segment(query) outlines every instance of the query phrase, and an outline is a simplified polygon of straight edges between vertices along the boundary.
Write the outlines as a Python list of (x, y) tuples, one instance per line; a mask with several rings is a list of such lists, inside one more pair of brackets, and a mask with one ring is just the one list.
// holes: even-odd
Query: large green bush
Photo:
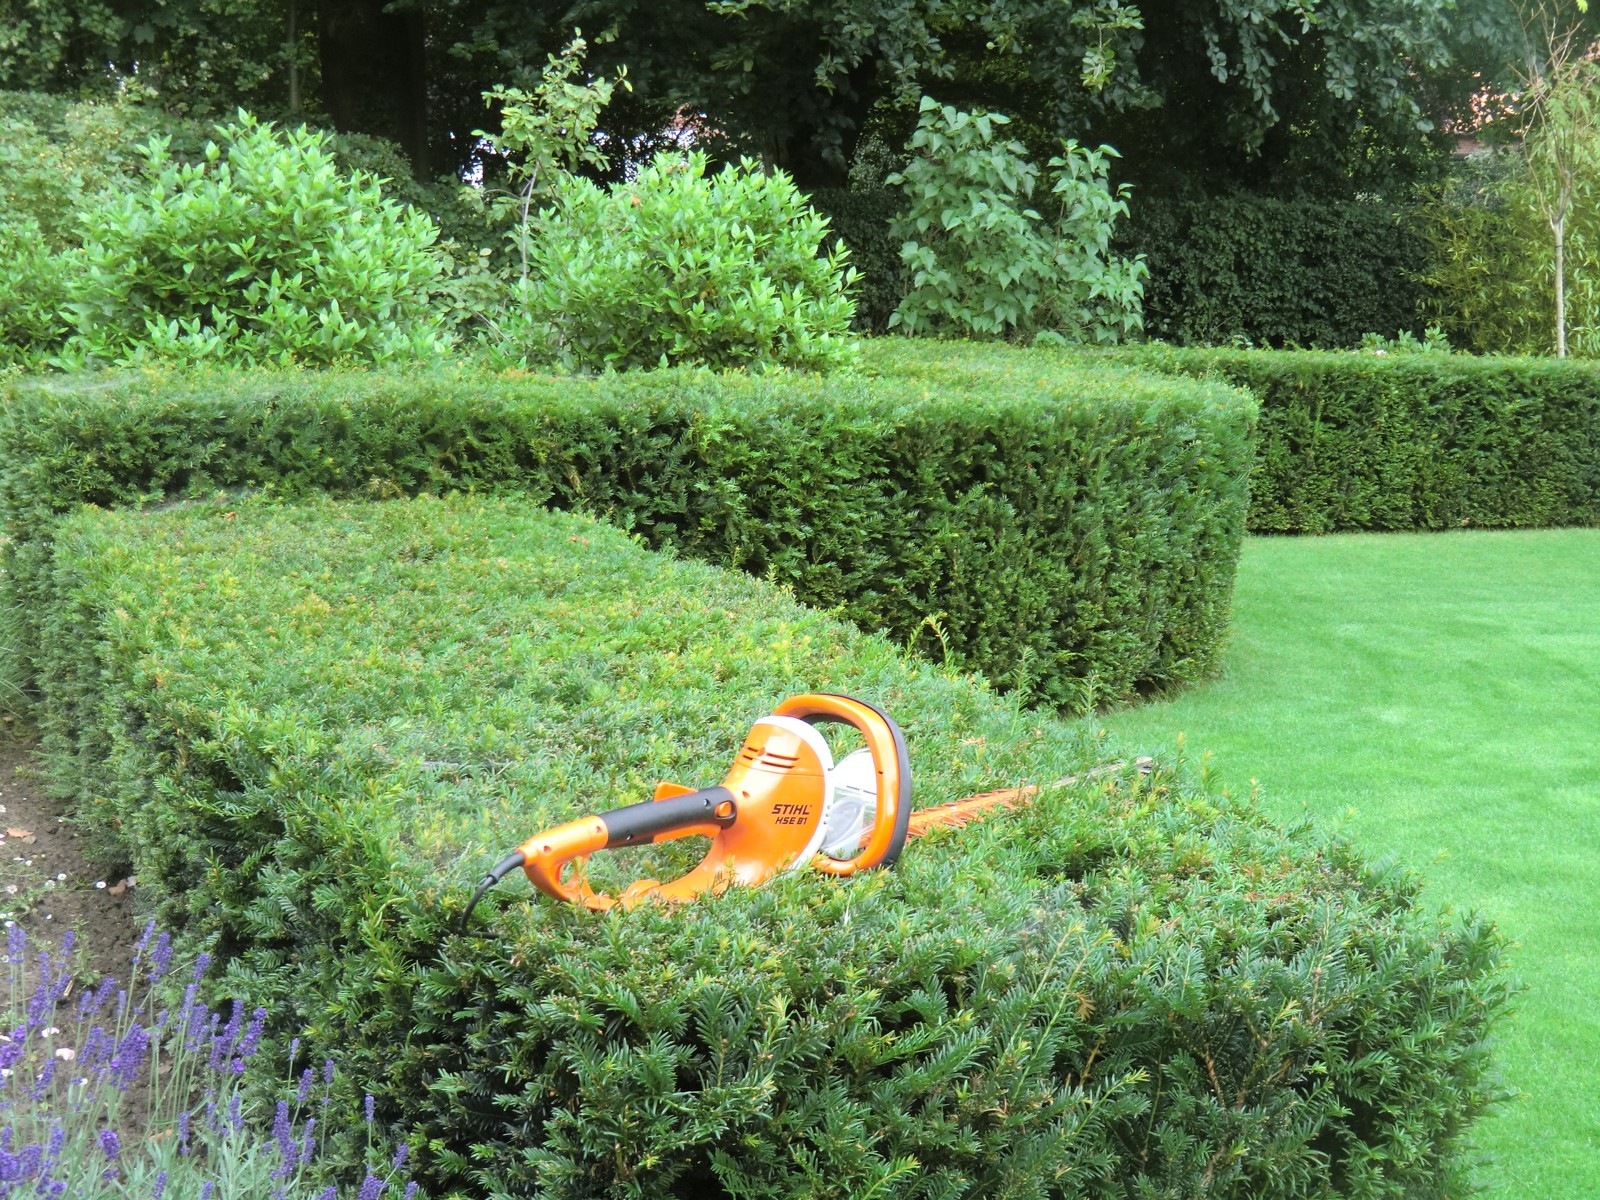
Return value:
[(706, 175), (707, 158), (698, 152), (685, 156), (662, 154), (632, 178), (606, 190), (579, 176), (567, 175), (553, 183), (551, 204), (531, 222), (528, 277), (514, 291), (504, 333), (507, 345), (526, 358), (591, 371), (688, 364), (720, 368), (762, 366), (820, 369), (844, 365), (855, 355), (850, 335), (854, 273), (842, 248), (818, 254), (828, 227), (784, 174), (765, 175), (750, 161)]
[(147, 183), (114, 202), (92, 207), (83, 216), (84, 262), (69, 278), (69, 306), (77, 329), (65, 352), (74, 359), (122, 364), (151, 360), (210, 361), (242, 364), (370, 362), (435, 359), (448, 345), (446, 323), (430, 304), (445, 267), (434, 245), (438, 232), (426, 215), (385, 199), (376, 178), (340, 174), (326, 146), (326, 136), (304, 128), (280, 131), (241, 112), (235, 122), (218, 128), (222, 144), (208, 143), (201, 161), (186, 164), (173, 158), (164, 137), (148, 144)]
[(0, 414), (0, 501), (20, 589), (28, 590), (54, 515), (86, 502), (110, 506), (251, 486), (282, 493), (396, 494), (457, 489), (524, 489), (534, 502), (604, 514), (650, 542), (789, 584), (799, 597), (1048, 701), (1073, 707), (1196, 680), (1212, 668), (1225, 632), (1244, 517), (1254, 407), (1222, 386), (1078, 367), (1050, 352), (892, 341), (873, 348), (868, 373), (830, 378), (654, 372), (592, 380), (376, 373), (140, 374), (12, 386)]
[(981, 109), (962, 111), (923, 96), (918, 124), (909, 142), (912, 160), (886, 181), (904, 191), (908, 207), (890, 226), (901, 245), (907, 292), (889, 323), (908, 333), (1027, 341), (1042, 335), (1076, 342), (1113, 343), (1140, 331), (1143, 263), (1110, 252), (1115, 220), (1128, 214), (1126, 184), (1113, 190), (1107, 181), (1109, 146), (1090, 151), (1068, 140), (1043, 179), (1021, 143), (1004, 135), (1009, 117)]
[[(657, 777), (715, 783), (753, 718), (801, 688), (845, 689), (881, 704), (905, 725), (921, 805), (1001, 784), (1054, 781), (1112, 753), (1074, 728), (1019, 708), (740, 575), (651, 555), (606, 525), (505, 500), (275, 507), (234, 500), (153, 514), (79, 514), (62, 527), (37, 613), (47, 626), (42, 715), (49, 768), (95, 826), (113, 832), (164, 918), (227, 956), (231, 991), (298, 1015), (314, 1047), (337, 1045), (413, 1140), (441, 1195), (646, 1198), (759, 1196), (1434, 1197), (1458, 1194), (1460, 1137), (1488, 1099), (1484, 1038), (1506, 1001), (1491, 926), (1419, 907), (1416, 880), (1299, 829), (1290, 832), (1162, 767), (1147, 779), (1130, 766), (1048, 794), (1024, 811), (912, 844), (894, 870), (846, 882), (807, 873), (687, 906), (598, 915), (534, 900), (520, 878), (506, 882), (463, 937), (453, 930), (472, 880), (538, 826), (642, 798)], [(596, 858), (601, 883), (683, 867), (682, 848)]]
[(1119, 354), (1118, 360), (1225, 382), (1248, 389), (1262, 404), (1248, 525), (1256, 532), (1318, 533), (1352, 529), (1393, 530), (1600, 524), (1600, 371), (1590, 365), (1546, 359), (1491, 359), (1441, 353), (1302, 353), (1144, 348)]
[(1422, 333), (1421, 304), (1428, 290), (1416, 280), (1427, 269), (1427, 245), (1404, 211), (1375, 200), (1292, 199), (1236, 194), (1184, 200), (1139, 195), (1117, 240), (1120, 251), (1143, 254), (1149, 270), (1144, 290), (1145, 332), (1152, 337), (1181, 344), (1248, 344), (1263, 347), (1354, 347), (1368, 334)]
[(74, 103), (29, 93), (0, 92), (0, 265), (0, 363), (37, 367), (58, 352), (72, 328), (63, 310), (70, 275), (78, 267), (79, 214), (137, 186), (141, 162), (131, 145), (162, 130), (182, 140), (191, 131), (188, 123), (167, 118), (128, 103)]

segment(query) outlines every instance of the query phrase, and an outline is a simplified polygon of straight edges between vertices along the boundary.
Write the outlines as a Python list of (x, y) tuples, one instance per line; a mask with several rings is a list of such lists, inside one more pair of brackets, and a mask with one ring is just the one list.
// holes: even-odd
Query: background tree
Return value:
[[(1524, 157), (1533, 197), (1551, 232), (1554, 263), (1554, 319), (1557, 356), (1567, 356), (1567, 279), (1566, 256), (1568, 220), (1579, 197), (1593, 186), (1595, 168), (1600, 158), (1600, 67), (1595, 60), (1600, 43), (1587, 44), (1581, 23), (1551, 0), (1543, 0), (1523, 8), (1527, 50), (1522, 107), (1525, 123)], [(1587, 0), (1577, 0), (1579, 12), (1587, 12)]]
[(0, 0), (0, 86), (71, 90), (105, 79), (107, 62), (135, 75), (173, 109), (225, 113), (238, 103), (275, 118), (298, 108), (338, 129), (396, 139), (423, 175), (469, 162), (479, 150), (471, 132), (483, 124), (481, 93), (498, 83), (527, 88), (575, 26), (616, 34), (590, 64), (600, 75), (626, 64), (635, 91), (616, 96), (602, 126), (620, 140), (650, 144), (681, 114), (726, 135), (723, 158), (750, 152), (791, 172), (802, 187), (840, 186), (862, 130), (875, 121), (905, 140), (916, 123), (916, 97), (932, 90), (953, 104), (1007, 111), (1033, 152), (1044, 156), (1064, 136), (1117, 145), (1123, 175), (1145, 186), (1347, 190), (1414, 174), (1438, 149), (1440, 120), (1462, 105), (1485, 72), (1496, 75), (1514, 56), (1515, 19), (1507, 0), (1141, 0), (998, 0), (977, 8), (941, 0), (514, 0)]

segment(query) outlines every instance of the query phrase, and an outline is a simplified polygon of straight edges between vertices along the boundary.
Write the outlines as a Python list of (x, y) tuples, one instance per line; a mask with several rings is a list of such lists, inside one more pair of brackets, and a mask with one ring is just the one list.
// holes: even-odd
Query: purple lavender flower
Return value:
[(102, 1129), (98, 1136), (98, 1143), (107, 1160), (115, 1162), (118, 1158), (120, 1153), (120, 1140), (116, 1132), (110, 1129)]
[(40, 1174), (40, 1167), (44, 1152), (43, 1148), (35, 1144), (24, 1147), (18, 1156), (21, 1178), (26, 1179), (37, 1179)]
[(371, 1124), (374, 1120), (375, 1108), (375, 1097), (370, 1093), (365, 1095), (364, 1100), (364, 1106), (365, 1120), (367, 1124)]
[(185, 1041), (185, 1048), (192, 1053), (198, 1051), (206, 1034), (211, 1013), (204, 1003), (195, 1003), (190, 1010), (187, 1024), (188, 1035)]
[(323, 1067), (323, 1081), (325, 1086), (331, 1085), (334, 1074), (334, 1062), (332, 1058), (326, 1058)]
[(48, 1060), (40, 1071), (35, 1084), (30, 1093), (31, 1098), (36, 1101), (44, 1101), (54, 1077), (56, 1061), (53, 1057)]
[(289, 1104), (285, 1101), (278, 1101), (273, 1128), (273, 1136), (279, 1152), (280, 1160), (279, 1165), (273, 1170), (271, 1178), (275, 1180), (286, 1179), (293, 1171), (296, 1158), (296, 1147), (293, 1138), (289, 1115)]
[(163, 932), (157, 937), (155, 949), (152, 956), (152, 966), (150, 978), (152, 983), (159, 981), (168, 972), (173, 952), (169, 933)]
[(241, 1109), (241, 1096), (236, 1092), (231, 1099), (229, 1107), (229, 1121), (234, 1133), (241, 1132), (243, 1127), (243, 1121)]
[(324, 1191), (318, 1194), (316, 1200), (335, 1200), (336, 1196), (336, 1189), (333, 1185), (329, 1185)]
[(24, 957), (26, 948), (26, 935), (20, 924), (13, 921), (7, 921), (7, 957), (9, 962), (18, 962)]
[(209, 1061), (210, 1068), (215, 1071), (220, 1071), (240, 1038), (243, 1027), (243, 1007), (241, 1002), (236, 999), (233, 1003), (230, 1019), (219, 1036), (214, 1035)]
[(215, 1190), (215, 1182), (210, 1180), (203, 1182), (200, 1194), (200, 1200), (210, 1200)]
[(307, 1120), (304, 1131), (303, 1136), (299, 1161), (300, 1165), (304, 1166), (309, 1163), (315, 1148), (315, 1140), (313, 1134), (317, 1119), (313, 1117)]
[(168, 1177), (167, 1171), (161, 1170), (157, 1175), (154, 1185), (152, 1195), (152, 1200), (160, 1200), (165, 1189)]
[(146, 925), (139, 940), (136, 944), (132, 962), (136, 967), (155, 932), (156, 922), (152, 919)]
[(302, 1073), (296, 1097), (296, 1104), (304, 1105), (309, 1097), (313, 1082), (313, 1069), (307, 1066)]
[(394, 1156), (393, 1163), (393, 1169), (396, 1171), (402, 1170), (409, 1156), (409, 1144), (403, 1141), (398, 1147)]
[(24, 1051), (28, 1030), (27, 1026), (18, 1026), (12, 1032), (6, 1044), (0, 1047), (0, 1068), (11, 1069), (21, 1057)]
[(417, 1182), (413, 1180), (407, 1183), (404, 1193), (404, 1200), (414, 1200), (419, 1186)]
[(387, 1185), (384, 1181), (369, 1173), (364, 1181), (358, 1194), (357, 1200), (377, 1200)]
[(116, 980), (110, 976), (104, 976), (94, 991), (92, 1002), (90, 1006), (90, 1015), (95, 1018), (100, 1018), (116, 987)]
[(178, 1123), (178, 1146), (180, 1155), (188, 1155), (190, 1151), (190, 1125), (191, 1113), (186, 1109), (179, 1114)]
[(291, 1075), (301, 1044), (300, 1037), (296, 1037), (291, 1040), (288, 1059), (288, 1065)]
[(238, 1054), (241, 1059), (248, 1059), (256, 1053), (268, 1015), (268, 1010), (263, 1006), (258, 1006), (252, 1014), (250, 1023), (238, 1048)]
[(192, 978), (195, 983), (200, 982), (209, 966), (211, 961), (211, 956), (207, 953), (202, 952), (197, 958), (194, 966)]
[(111, 1058), (110, 1069), (113, 1085), (121, 1092), (125, 1092), (136, 1083), (146, 1058), (150, 1043), (149, 1033), (135, 1021)]

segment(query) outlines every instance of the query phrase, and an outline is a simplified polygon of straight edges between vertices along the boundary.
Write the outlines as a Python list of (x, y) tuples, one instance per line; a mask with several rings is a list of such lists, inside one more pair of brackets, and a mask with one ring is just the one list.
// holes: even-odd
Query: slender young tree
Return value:
[(1587, 0), (1577, 0), (1577, 17), (1553, 0), (1539, 0), (1521, 9), (1526, 42), (1523, 82), (1524, 147), (1529, 181), (1537, 205), (1551, 231), (1554, 262), (1554, 315), (1557, 356), (1567, 357), (1566, 262), (1567, 220), (1600, 159), (1600, 61), (1600, 41), (1588, 42), (1578, 17), (1587, 11)]

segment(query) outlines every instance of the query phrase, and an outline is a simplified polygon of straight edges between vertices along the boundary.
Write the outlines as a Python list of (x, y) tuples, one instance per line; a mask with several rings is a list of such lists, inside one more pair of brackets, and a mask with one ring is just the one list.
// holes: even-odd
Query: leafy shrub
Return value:
[(911, 163), (886, 181), (903, 189), (910, 206), (891, 228), (903, 242), (901, 253), (908, 277), (907, 294), (889, 323), (907, 332), (1024, 339), (1045, 333), (1076, 341), (1111, 343), (1140, 331), (1143, 265), (1108, 252), (1113, 223), (1127, 213), (1126, 184), (1113, 193), (1106, 180), (1109, 146), (1091, 152), (1067, 140), (1062, 155), (1049, 160), (1050, 203), (1057, 211), (1049, 220), (1031, 207), (1039, 175), (1021, 143), (999, 136), (1010, 118), (981, 110), (964, 112), (922, 97), (918, 126), (910, 141)]
[(891, 341), (872, 347), (872, 376), (724, 378), (688, 371), (595, 380), (280, 374), (140, 376), (15, 387), (0, 416), (0, 506), (25, 594), (53, 516), (86, 501), (107, 506), (233, 487), (386, 495), (453, 489), (524, 489), (535, 502), (605, 514), (650, 542), (792, 585), (799, 597), (1054, 703), (1073, 707), (1198, 679), (1213, 665), (1226, 627), (1246, 501), (1252, 405), (1225, 388), (1103, 370), (1078, 370), (1052, 352)]
[(123, 364), (152, 358), (237, 362), (374, 362), (435, 357), (447, 346), (443, 321), (429, 306), (444, 264), (433, 246), (437, 231), (425, 215), (385, 200), (375, 179), (339, 175), (322, 135), (303, 127), (282, 133), (242, 112), (234, 123), (218, 128), (226, 147), (208, 143), (201, 163), (174, 162), (163, 137), (147, 145), (149, 184), (117, 202), (85, 213), (84, 269), (74, 275), (68, 296), (77, 331), (67, 351), (77, 357)]
[(893, 234), (892, 223), (905, 212), (905, 197), (896, 190), (878, 187), (865, 190), (819, 189), (809, 194), (809, 203), (827, 218), (832, 234), (825, 248), (831, 250), (836, 242), (849, 251), (849, 260), (858, 272), (854, 329), (880, 335), (888, 330), (890, 318), (904, 297), (903, 270), (900, 254), (902, 241)]
[(1118, 236), (1118, 248), (1143, 255), (1150, 271), (1144, 290), (1145, 333), (1178, 344), (1218, 345), (1241, 342), (1258, 347), (1354, 347), (1365, 334), (1422, 333), (1421, 305), (1428, 291), (1417, 279), (1425, 270), (1428, 248), (1404, 212), (1374, 200), (1347, 201), (1234, 194), (1186, 201), (1142, 196)]
[[(508, 501), (458, 500), (274, 508), (235, 500), (154, 514), (79, 514), (64, 525), (39, 613), (48, 625), (42, 717), (50, 766), (100, 828), (113, 830), (167, 917), (231, 950), (229, 985), (277, 1012), (299, 1008), (314, 1034), (384, 1080), (389, 1116), (419, 1125), (423, 1170), (456, 1194), (641, 1197), (819, 1194), (1338, 1197), (1454, 1194), (1461, 1133), (1487, 1102), (1484, 1037), (1505, 1005), (1497, 934), (1482, 920), (1424, 912), (1411, 876), (1366, 866), (1347, 845), (1273, 827), (1252, 809), (1160, 768), (1147, 779), (1131, 766), (1046, 793), (1023, 811), (913, 844), (894, 870), (843, 882), (807, 873), (681, 907), (594, 914), (533, 900), (517, 880), (502, 888), (465, 937), (453, 930), (468, 889), (485, 864), (541, 826), (640, 798), (659, 776), (708, 783), (720, 775), (752, 719), (798, 688), (844, 689), (877, 701), (904, 723), (924, 806), (997, 784), (1055, 781), (1111, 754), (1077, 729), (999, 701), (970, 680), (910, 664), (890, 646), (746, 577), (650, 554), (606, 526)], [(599, 884), (684, 867), (682, 843), (593, 860)]]
[(1119, 355), (1121, 361), (1223, 381), (1248, 389), (1262, 403), (1259, 442), (1251, 485), (1249, 525), (1256, 532), (1318, 533), (1351, 529), (1391, 530), (1600, 524), (1600, 372), (1591, 366), (1550, 360), (1482, 359), (1443, 353), (1376, 354), (1172, 350), (1152, 347)]
[(684, 364), (716, 367), (773, 366), (821, 369), (845, 364), (853, 354), (848, 335), (854, 308), (849, 292), (855, 278), (843, 250), (818, 254), (828, 226), (781, 172), (768, 177), (748, 161), (706, 177), (706, 157), (696, 152), (684, 158), (662, 154), (632, 179), (607, 191), (580, 177), (565, 175), (552, 184), (553, 202), (531, 222), (528, 277), (516, 290), (505, 334), (512, 354), (589, 371)]

